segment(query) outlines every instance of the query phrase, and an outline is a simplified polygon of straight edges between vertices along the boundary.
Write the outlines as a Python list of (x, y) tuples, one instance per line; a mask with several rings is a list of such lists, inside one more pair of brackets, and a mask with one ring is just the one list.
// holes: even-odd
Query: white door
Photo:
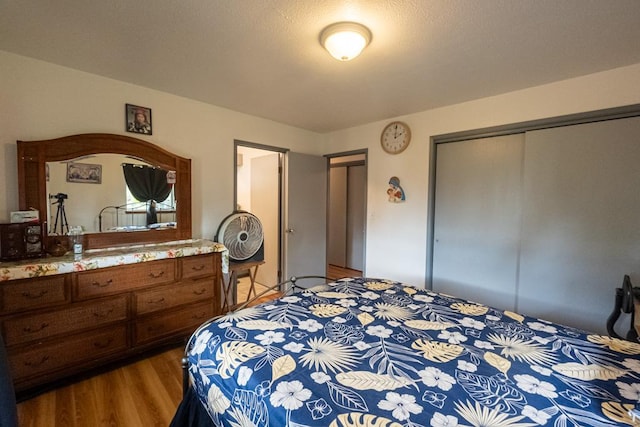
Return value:
[(342, 267), (347, 267), (347, 171), (347, 167), (331, 167), (329, 170), (329, 186), (328, 221), (328, 263), (335, 266)]
[(324, 157), (290, 152), (287, 155), (286, 182), (285, 237), (284, 243), (285, 249), (285, 274), (283, 279), (293, 276), (316, 275), (326, 275), (326, 230), (327, 162)]
[(364, 165), (359, 166), (350, 166), (348, 169), (348, 176), (347, 227), (347, 260), (346, 267), (356, 270), (363, 271), (364, 267), (364, 246), (365, 224), (365, 209), (366, 203), (365, 199), (366, 189), (366, 169)]
[(250, 192), (252, 213), (258, 217), (262, 224), (264, 237), (264, 264), (258, 267), (256, 278), (256, 282), (266, 286), (271, 286), (278, 283), (279, 251), (279, 188), (280, 184), (279, 169), (279, 153), (272, 153), (251, 159), (251, 187)]

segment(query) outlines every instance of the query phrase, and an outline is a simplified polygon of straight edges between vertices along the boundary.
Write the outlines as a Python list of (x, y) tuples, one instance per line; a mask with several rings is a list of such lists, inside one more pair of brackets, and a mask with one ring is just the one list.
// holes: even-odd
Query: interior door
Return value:
[(279, 257), (279, 203), (279, 159), (280, 153), (273, 153), (251, 159), (251, 212), (260, 219), (263, 228), (264, 240), (264, 264), (258, 267), (256, 278), (256, 282), (268, 286), (276, 285), (279, 281), (278, 275)]
[(327, 162), (324, 157), (290, 152), (287, 155), (286, 182), (285, 237), (284, 241), (285, 251), (285, 277), (309, 275), (326, 275), (326, 230)]
[(348, 166), (347, 186), (348, 190), (347, 207), (347, 237), (346, 241), (347, 249), (347, 261), (346, 266), (351, 269), (363, 271), (364, 267), (364, 251), (365, 221), (366, 169), (364, 165), (357, 166)]
[(328, 263), (336, 266), (343, 267), (347, 267), (347, 167), (330, 167), (329, 172), (330, 176), (329, 181), (328, 234)]

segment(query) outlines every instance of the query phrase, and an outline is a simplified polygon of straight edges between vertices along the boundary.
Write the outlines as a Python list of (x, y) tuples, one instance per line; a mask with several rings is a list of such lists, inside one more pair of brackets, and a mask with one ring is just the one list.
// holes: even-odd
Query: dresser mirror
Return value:
[[(190, 160), (171, 153), (146, 141), (121, 135), (105, 134), (84, 134), (49, 140), (33, 141), (18, 141), (18, 173), (20, 210), (37, 209), (50, 245), (55, 240), (64, 241), (69, 226), (83, 226), (85, 248), (91, 249), (138, 243), (151, 243), (191, 238), (191, 183)], [(162, 183), (159, 196), (147, 196), (162, 199), (157, 202), (138, 202), (131, 193), (140, 190), (131, 179), (132, 172), (142, 172), (142, 168)], [(125, 168), (129, 176), (125, 180)]]

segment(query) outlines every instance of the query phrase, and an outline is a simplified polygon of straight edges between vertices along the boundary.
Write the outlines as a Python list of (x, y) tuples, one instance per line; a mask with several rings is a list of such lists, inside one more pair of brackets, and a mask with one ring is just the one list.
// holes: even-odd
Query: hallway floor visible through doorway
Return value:
[(358, 277), (362, 276), (362, 271), (337, 266), (329, 264), (327, 267), (327, 277), (333, 280), (348, 277)]

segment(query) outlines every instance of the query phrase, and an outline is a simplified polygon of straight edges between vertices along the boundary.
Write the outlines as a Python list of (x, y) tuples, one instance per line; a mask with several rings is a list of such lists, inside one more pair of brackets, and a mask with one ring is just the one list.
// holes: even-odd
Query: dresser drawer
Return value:
[(111, 327), (72, 337), (67, 337), (63, 340), (45, 344), (36, 344), (20, 351), (10, 351), (8, 355), (10, 367), (14, 381), (18, 382), (24, 378), (52, 371), (67, 366), (78, 365), (85, 361), (92, 361), (98, 359), (103, 355), (116, 352), (121, 353), (127, 349), (127, 331), (126, 324), (119, 324)]
[(101, 301), (75, 304), (67, 308), (37, 314), (17, 316), (4, 321), (5, 342), (7, 346), (38, 340), (61, 334), (65, 334), (119, 321), (127, 320), (127, 307), (128, 295), (117, 296), (117, 297), (100, 299)]
[(135, 298), (136, 314), (139, 315), (169, 308), (184, 304), (202, 301), (213, 301), (213, 280), (211, 278), (195, 281), (187, 281), (161, 287), (146, 291), (139, 291), (135, 293)]
[(91, 271), (82, 272), (77, 274), (77, 299), (83, 299), (136, 289), (148, 286), (174, 282), (175, 280), (176, 263), (175, 259), (168, 259), (166, 260), (154, 261), (108, 268)]
[(182, 332), (188, 333), (194, 330), (205, 321), (213, 316), (213, 304), (210, 302), (191, 306), (171, 312), (147, 316), (138, 320), (135, 326), (135, 345), (147, 343)]
[(182, 278), (185, 279), (213, 275), (215, 271), (213, 255), (209, 254), (207, 255), (193, 256), (180, 258), (182, 266)]
[(34, 308), (63, 303), (68, 301), (68, 293), (65, 284), (69, 275), (60, 274), (46, 277), (12, 281), (5, 282), (0, 285), (0, 311), (5, 313), (21, 311)]

